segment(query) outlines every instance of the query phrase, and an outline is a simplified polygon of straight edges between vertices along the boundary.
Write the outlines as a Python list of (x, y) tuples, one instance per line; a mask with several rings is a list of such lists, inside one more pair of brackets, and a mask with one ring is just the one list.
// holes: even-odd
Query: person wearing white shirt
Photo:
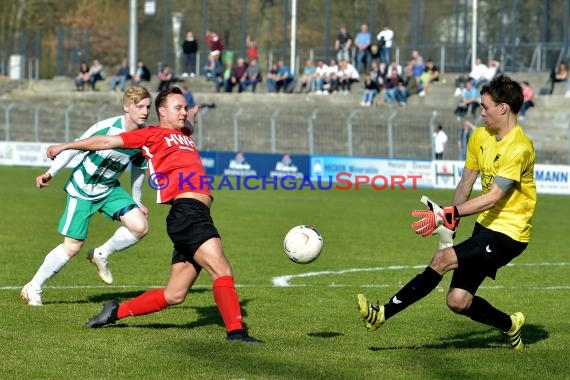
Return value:
[(378, 33), (377, 38), (380, 48), (380, 60), (388, 65), (391, 61), (391, 50), (394, 37), (394, 32), (387, 25), (383, 27), (383, 30)]
[(448, 138), (446, 134), (443, 130), (442, 125), (438, 124), (436, 127), (433, 134), (434, 145), (435, 159), (439, 160), (443, 159), (443, 156)]
[(341, 60), (339, 69), (338, 74), (338, 86), (344, 95), (347, 95), (350, 91), (352, 83), (359, 82), (360, 78), (359, 74), (355, 67), (346, 60)]
[(317, 65), (312, 82), (311, 82), (313, 87), (310, 89), (314, 92), (319, 95), (323, 94), (323, 88), (324, 80), (328, 71), (328, 65), (326, 65), (322, 59), (317, 60)]
[(481, 60), (480, 58), (476, 58), (475, 65), (469, 75), (469, 77), (475, 80), (475, 87), (479, 81), (485, 78), (486, 73), (487, 75), (488, 68)]
[(482, 62), (480, 58), (476, 58), (475, 63), (471, 71), (468, 76), (469, 77), (463, 76), (458, 76), (455, 80), (455, 86), (456, 88), (454, 96), (462, 96), (462, 87), (466, 82), (471, 81), (475, 88), (482, 81), (484, 81), (486, 76), (488, 72), (488, 67)]
[(403, 72), (402, 71), (402, 66), (397, 63), (396, 61), (392, 61), (389, 65), (387, 71), (387, 77), (391, 76), (393, 71), (396, 71), (399, 76), (402, 76)]
[(338, 79), (339, 67), (338, 63), (336, 59), (331, 59), (324, 76), (323, 89), (322, 95), (328, 95), (338, 90)]

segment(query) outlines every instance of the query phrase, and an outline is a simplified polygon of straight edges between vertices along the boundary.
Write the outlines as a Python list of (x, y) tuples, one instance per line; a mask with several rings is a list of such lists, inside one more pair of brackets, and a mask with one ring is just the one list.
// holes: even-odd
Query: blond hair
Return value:
[(123, 104), (126, 105), (130, 103), (136, 104), (143, 100), (147, 98), (151, 99), (151, 95), (149, 91), (144, 87), (129, 87), (125, 92), (123, 96)]

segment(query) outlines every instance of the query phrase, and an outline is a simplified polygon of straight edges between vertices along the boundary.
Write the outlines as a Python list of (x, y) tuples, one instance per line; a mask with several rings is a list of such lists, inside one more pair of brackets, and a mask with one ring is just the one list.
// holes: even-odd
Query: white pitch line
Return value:
[[(354, 268), (337, 271), (327, 271), (311, 272), (299, 274), (279, 276), (272, 279), (273, 285), (277, 287), (286, 287), (295, 286), (290, 284), (290, 280), (298, 278), (313, 277), (325, 275), (340, 275), (348, 273), (367, 272), (375, 271), (396, 270), (419, 269), (426, 268), (425, 264), (421, 265), (407, 266), (390, 266), (382, 267), (360, 268)], [(569, 266), (570, 263), (556, 263), (543, 262), (539, 263), (534, 263), (508, 264), (507, 267), (528, 266), (536, 267), (539, 266)]]
[[(348, 273), (356, 273), (377, 271), (396, 270), (421, 269), (427, 267), (424, 263), (423, 265), (403, 266), (394, 266), (359, 268), (353, 268), (336, 271), (320, 271), (274, 277), (272, 280), (272, 287), (347, 287), (354, 286), (354, 284), (346, 284), (332, 283), (324, 285), (291, 284), (290, 281), (296, 279), (301, 278), (332, 275), (340, 275)], [(44, 289), (139, 289), (160, 288), (166, 286), (164, 285), (67, 285), (45, 286)], [(508, 264), (507, 267), (535, 267), (546, 266), (553, 267), (557, 266), (560, 267), (570, 266), (570, 263), (564, 262), (559, 263), (541, 262), (539, 263), (530, 263)], [(563, 285), (538, 287), (534, 286), (523, 287), (526, 289), (543, 290), (559, 290), (570, 289), (570, 286)], [(9, 285), (5, 286), (0, 286), (0, 291), (5, 290), (20, 290), (23, 285)], [(392, 285), (382, 284), (369, 284), (359, 286), (363, 287), (378, 288), (390, 287)], [(267, 287), (264, 285), (258, 285), (236, 284), (236, 288), (263, 287)], [(492, 289), (514, 288), (500, 285), (496, 286), (484, 286), (481, 288)], [(210, 285), (195, 285), (192, 289), (211, 289)]]

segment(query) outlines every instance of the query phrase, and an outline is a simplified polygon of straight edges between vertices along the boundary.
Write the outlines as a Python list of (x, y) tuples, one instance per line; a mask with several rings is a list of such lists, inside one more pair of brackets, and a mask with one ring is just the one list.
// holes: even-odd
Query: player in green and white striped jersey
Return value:
[[(57, 230), (64, 236), (64, 241), (47, 254), (42, 264), (32, 279), (21, 291), (21, 297), (31, 306), (42, 306), (42, 288), (45, 283), (62, 269), (70, 259), (79, 253), (87, 237), (90, 219), (97, 211), (112, 221), (120, 221), (123, 225), (116, 230), (112, 237), (99, 247), (89, 250), (88, 258), (97, 268), (98, 273), (102, 280), (109, 284), (114, 281), (108, 266), (108, 259), (110, 255), (134, 245), (148, 233), (147, 208), (141, 204), (142, 188), (146, 163), (140, 151), (136, 149), (116, 149), (92, 152), (70, 151), (58, 156), (47, 171), (36, 178), (37, 187), (42, 188), (48, 186), (48, 182), (74, 159), (78, 162), (64, 188), (67, 194), (66, 206)], [(123, 98), (124, 115), (114, 117), (98, 122), (88, 129), (79, 139), (83, 139), (95, 135), (115, 135), (144, 126), (148, 118), (152, 101), (149, 91), (143, 87), (131, 87), (125, 91)], [(131, 164), (132, 197), (120, 185), (119, 178)]]

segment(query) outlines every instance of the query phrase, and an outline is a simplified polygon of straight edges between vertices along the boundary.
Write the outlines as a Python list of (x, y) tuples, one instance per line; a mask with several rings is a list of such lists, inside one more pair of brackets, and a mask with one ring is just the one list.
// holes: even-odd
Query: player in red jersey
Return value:
[(86, 139), (48, 147), (48, 157), (53, 159), (61, 152), (68, 149), (95, 150), (121, 148), (140, 148), (149, 164), (149, 179), (157, 190), (157, 202), (172, 205), (166, 221), (168, 234), (174, 245), (170, 278), (165, 288), (149, 290), (137, 297), (119, 304), (116, 300), (108, 301), (100, 312), (86, 323), (86, 327), (97, 328), (126, 317), (149, 314), (183, 302), (202, 269), (209, 273), (213, 281), (213, 294), (227, 331), (227, 339), (255, 343), (262, 342), (249, 336), (243, 327), (240, 304), (235, 288), (231, 265), (224, 254), (220, 236), (210, 216), (212, 197), (209, 187), (199, 182), (205, 173), (197, 148), (191, 137), (192, 130), (199, 107), (188, 109), (183, 93), (179, 88), (174, 87), (160, 92), (155, 99), (155, 106), (161, 125), (123, 133), (116, 136), (94, 136)]

